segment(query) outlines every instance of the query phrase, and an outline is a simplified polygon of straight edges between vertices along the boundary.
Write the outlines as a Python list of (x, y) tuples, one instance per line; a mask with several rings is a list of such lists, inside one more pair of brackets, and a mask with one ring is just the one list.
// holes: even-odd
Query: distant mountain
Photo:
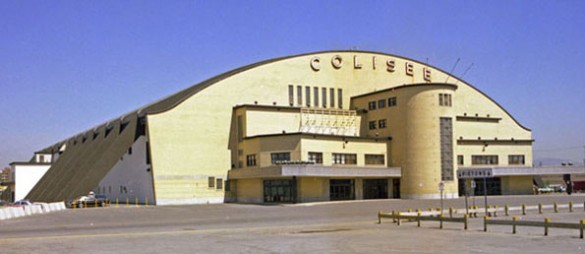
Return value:
[(540, 166), (559, 166), (563, 164), (564, 163), (573, 163), (573, 165), (577, 166), (581, 166), (583, 165), (583, 161), (576, 161), (564, 159), (554, 158), (534, 158), (533, 163), (533, 165), (537, 167)]

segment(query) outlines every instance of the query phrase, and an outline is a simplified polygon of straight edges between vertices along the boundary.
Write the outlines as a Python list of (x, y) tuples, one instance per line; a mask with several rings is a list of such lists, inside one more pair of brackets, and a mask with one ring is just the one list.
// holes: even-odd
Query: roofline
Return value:
[(350, 98), (353, 99), (360, 98), (390, 91), (399, 90), (407, 88), (411, 88), (424, 86), (424, 87), (428, 86), (445, 87), (451, 88), (455, 90), (459, 87), (455, 84), (447, 83), (441, 83), (432, 82), (428, 83), (420, 83), (408, 84), (404, 84), (400, 86), (393, 87), (375, 91), (367, 93), (354, 96)]
[[(71, 136), (38, 151), (44, 151), (58, 144), (67, 142), (68, 139), (74, 138), (90, 130), (99, 128), (117, 120), (122, 120), (131, 115), (135, 114), (139, 117), (145, 114), (157, 114), (165, 112), (174, 108), (186, 100), (200, 91), (220, 81), (253, 68), (275, 62), (310, 55), (332, 53), (365, 53), (382, 55), (404, 59), (412, 62), (431, 67), (459, 80), (479, 92), (498, 106), (519, 126), (528, 131), (532, 131), (522, 125), (507, 111), (503, 107), (490, 97), (472, 85), (460, 78), (435, 66), (416, 60), (407, 57), (391, 54), (373, 51), (359, 50), (329, 50), (325, 51), (320, 51), (304, 53), (269, 59), (243, 66), (220, 74), (198, 83), (194, 84), (187, 88), (144, 106), (115, 118), (97, 126)], [(182, 93), (186, 93), (168, 106), (158, 109), (156, 106)]]

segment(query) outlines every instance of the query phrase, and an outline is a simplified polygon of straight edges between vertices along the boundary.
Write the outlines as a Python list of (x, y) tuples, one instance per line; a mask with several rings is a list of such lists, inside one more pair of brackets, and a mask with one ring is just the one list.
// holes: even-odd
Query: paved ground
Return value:
[[(388, 211), (435, 207), (441, 206), (439, 200), (379, 200), (369, 201), (268, 206), (225, 204), (216, 205), (148, 207), (132, 207), (79, 209), (4, 221), (0, 221), (0, 253), (228, 253), (365, 253), (378, 252), (401, 253), (548, 253), (585, 253), (585, 239), (579, 239), (579, 230), (551, 229), (549, 236), (545, 237), (541, 228), (518, 228), (518, 234), (512, 235), (510, 226), (490, 226), (489, 231), (483, 232), (482, 219), (472, 219), (469, 231), (464, 231), (461, 224), (447, 223), (442, 231), (436, 222), (424, 222), (420, 229), (412, 222), (398, 226), (387, 220), (381, 225), (376, 224), (378, 210)], [(488, 197), (489, 204), (519, 206), (523, 203), (528, 205), (560, 203), (565, 204), (571, 200), (582, 206), (585, 201), (585, 195), (546, 195), (538, 196)], [(551, 217), (552, 221), (577, 222), (585, 217), (585, 210), (581, 208), (570, 214), (565, 208), (558, 213), (548, 210), (543, 215), (531, 210), (520, 219), (542, 221), (544, 217)], [(445, 200), (444, 207), (464, 208), (464, 199)], [(476, 205), (483, 206), (483, 199), (475, 198)]]

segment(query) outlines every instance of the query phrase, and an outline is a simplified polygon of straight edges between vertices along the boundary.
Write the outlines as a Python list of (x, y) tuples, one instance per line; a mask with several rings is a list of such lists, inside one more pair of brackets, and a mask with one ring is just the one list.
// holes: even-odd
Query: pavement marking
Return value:
[[(4, 238), (0, 239), (0, 244), (4, 243), (24, 241), (54, 240), (65, 239), (103, 238), (122, 237), (135, 237), (161, 235), (174, 235), (204, 233), (210, 233), (231, 232), (235, 233), (249, 231), (260, 231), (270, 229), (278, 229), (278, 231), (293, 231), (288, 233), (299, 233), (293, 229), (328, 227), (335, 227), (351, 225), (366, 224), (376, 224), (377, 220), (368, 220), (366, 221), (359, 221), (348, 223), (320, 224), (312, 224), (287, 226), (277, 225), (260, 227), (238, 228), (226, 228), (204, 229), (200, 229), (188, 228), (175, 230), (163, 231), (137, 232), (106, 233), (100, 234), (88, 234), (66, 235), (42, 236), (24, 237)], [(339, 230), (327, 230), (314, 229), (305, 231), (322, 231), (325, 233), (337, 232)]]

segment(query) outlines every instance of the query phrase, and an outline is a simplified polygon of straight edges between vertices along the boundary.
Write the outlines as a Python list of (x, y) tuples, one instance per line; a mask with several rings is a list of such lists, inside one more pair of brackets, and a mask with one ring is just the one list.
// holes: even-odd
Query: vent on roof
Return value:
[(105, 132), (105, 137), (107, 138), (109, 134), (110, 134), (113, 129), (113, 126), (107, 126)]
[(92, 140), (94, 140), (99, 136), (99, 132), (98, 131), (94, 131), (93, 133), (93, 137)]
[(120, 130), (119, 133), (122, 133), (127, 126), (128, 126), (129, 122), (121, 122), (120, 126)]

